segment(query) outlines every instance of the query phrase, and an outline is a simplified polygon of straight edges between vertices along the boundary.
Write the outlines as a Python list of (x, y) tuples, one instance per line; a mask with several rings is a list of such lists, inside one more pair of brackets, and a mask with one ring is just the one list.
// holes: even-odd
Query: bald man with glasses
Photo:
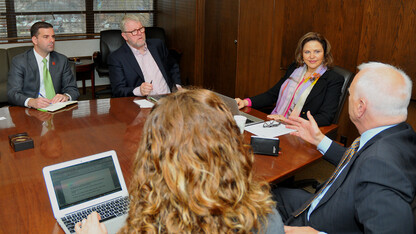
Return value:
[(117, 50), (112, 53), (108, 58), (109, 70), (109, 74), (112, 90), (113, 97), (138, 96), (157, 95), (170, 93), (181, 85), (180, 73), (178, 64), (169, 56), (169, 52), (161, 39), (146, 39), (145, 28), (137, 15), (131, 15), (127, 14), (123, 18), (120, 24), (123, 38), (127, 41)]

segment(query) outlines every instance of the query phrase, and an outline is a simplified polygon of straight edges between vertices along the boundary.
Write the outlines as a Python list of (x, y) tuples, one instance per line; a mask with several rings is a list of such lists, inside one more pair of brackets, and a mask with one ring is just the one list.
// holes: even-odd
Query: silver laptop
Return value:
[(264, 122), (265, 121), (261, 119), (253, 116), (244, 112), (240, 111), (239, 112), (238, 106), (236, 100), (227, 96), (214, 92), (217, 96), (219, 96), (228, 107), (233, 115), (242, 115), (246, 117), (247, 117), (246, 125), (244, 126), (248, 126), (262, 122)]
[(113, 150), (73, 160), (49, 166), (43, 168), (43, 173), (54, 216), (59, 224), (66, 233), (74, 233), (74, 227), (76, 223), (80, 221), (93, 211), (97, 211), (101, 215), (101, 220), (105, 225), (109, 233), (116, 233), (125, 223), (129, 205), (128, 192), (117, 157), (116, 152)]

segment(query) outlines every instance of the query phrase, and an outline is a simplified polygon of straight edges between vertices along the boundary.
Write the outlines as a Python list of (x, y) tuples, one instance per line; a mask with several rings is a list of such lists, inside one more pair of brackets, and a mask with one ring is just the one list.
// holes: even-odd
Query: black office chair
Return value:
[(335, 72), (339, 74), (344, 78), (344, 82), (341, 90), (341, 94), (337, 111), (334, 119), (332, 123), (335, 124), (337, 124), (339, 120), (347, 95), (346, 94), (354, 76), (354, 73), (351, 72), (341, 67), (337, 66), (336, 66), (332, 68)]
[[(109, 73), (107, 61), (108, 56), (114, 51), (121, 47), (125, 41), (121, 34), (121, 30), (106, 30), (100, 32), (100, 51), (94, 52), (93, 57), (95, 67), (99, 77), (108, 77)], [(146, 35), (146, 38), (156, 38), (161, 39), (165, 44), (166, 38), (164, 29), (159, 27), (146, 27), (145, 31)], [(175, 51), (177, 50), (170, 49), (169, 52), (172, 57), (178, 64), (182, 53)], [(108, 94), (106, 95), (111, 95), (111, 86), (109, 89), (101, 90), (96, 92), (97, 99), (100, 95)]]
[[(109, 71), (107, 61), (108, 56), (113, 52), (122, 46), (125, 40), (121, 35), (121, 30), (106, 30), (100, 32), (100, 51), (94, 52), (93, 57), (95, 68), (97, 72), (99, 77), (109, 77)], [(95, 93), (97, 99), (101, 95), (111, 95), (111, 88), (108, 89), (100, 90)]]
[[(146, 27), (146, 32), (145, 30), (146, 36), (146, 38), (156, 38), (161, 39), (166, 45), (166, 36), (165, 31), (163, 28), (159, 27)], [(169, 54), (174, 60), (177, 64), (179, 64), (182, 54), (182, 52), (178, 51), (179, 50), (173, 48), (169, 48)]]

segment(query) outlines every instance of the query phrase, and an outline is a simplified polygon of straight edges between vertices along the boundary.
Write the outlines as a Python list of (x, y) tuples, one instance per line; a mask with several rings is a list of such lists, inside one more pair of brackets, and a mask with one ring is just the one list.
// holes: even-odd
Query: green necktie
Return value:
[(44, 65), (43, 68), (43, 76), (44, 86), (47, 100), (48, 99), (52, 99), (55, 95), (55, 90), (53, 85), (51, 76), (49, 71), (47, 67), (47, 60), (45, 57), (42, 61)]

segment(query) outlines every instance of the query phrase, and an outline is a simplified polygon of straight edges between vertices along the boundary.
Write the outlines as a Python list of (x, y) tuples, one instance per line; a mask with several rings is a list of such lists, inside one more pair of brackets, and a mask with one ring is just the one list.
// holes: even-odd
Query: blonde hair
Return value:
[(217, 233), (262, 231), (267, 224), (267, 214), (272, 213), (272, 207), (276, 204), (271, 200), (270, 188), (267, 182), (254, 179), (252, 168), (254, 156), (249, 148), (243, 144), (243, 138), (230, 112), (222, 100), (211, 91), (200, 89), (187, 90), (183, 89), (159, 100), (146, 121), (141, 142), (134, 162), (134, 174), (130, 188), (131, 199), (129, 214), (126, 226), (120, 231), (126, 233), (138, 232), (155, 233)]
[(140, 24), (142, 24), (141, 21), (141, 17), (139, 15), (131, 14), (125, 14), (120, 22), (120, 28), (122, 32), (125, 32), (126, 31), (125, 26), (126, 22), (129, 21), (140, 22)]

